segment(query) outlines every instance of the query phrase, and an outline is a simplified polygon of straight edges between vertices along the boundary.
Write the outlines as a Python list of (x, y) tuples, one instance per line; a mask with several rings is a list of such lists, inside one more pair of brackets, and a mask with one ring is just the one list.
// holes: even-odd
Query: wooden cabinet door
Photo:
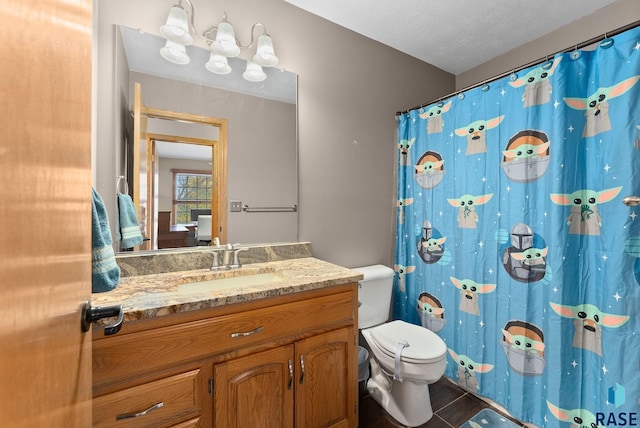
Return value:
[(289, 345), (251, 355), (214, 366), (214, 427), (219, 428), (243, 428), (250, 427), (273, 428), (292, 428), (294, 420), (293, 411), (294, 389), (293, 368), (293, 345)]
[(332, 427), (357, 427), (357, 405), (358, 401), (357, 390), (357, 348), (353, 327), (348, 327), (302, 340), (295, 343), (296, 359), (296, 395), (295, 400), (296, 426), (301, 428)]

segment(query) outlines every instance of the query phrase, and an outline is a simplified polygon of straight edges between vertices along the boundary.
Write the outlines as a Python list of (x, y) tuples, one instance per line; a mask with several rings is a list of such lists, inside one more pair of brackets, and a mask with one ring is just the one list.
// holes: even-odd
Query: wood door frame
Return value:
[[(190, 138), (194, 144), (203, 144), (207, 141), (216, 141), (212, 146), (212, 177), (213, 181), (212, 198), (212, 232), (216, 231), (215, 235), (223, 242), (227, 242), (227, 143), (228, 123), (227, 119), (154, 108), (143, 106), (140, 84), (135, 82), (134, 92), (139, 95), (140, 104), (134, 102), (134, 122), (141, 123), (151, 118), (177, 121), (211, 126), (218, 129), (218, 140), (209, 140)], [(140, 180), (135, 171), (140, 161), (138, 157), (140, 145), (140, 136), (134, 136), (133, 162), (134, 166), (134, 183)], [(133, 184), (134, 192), (133, 198), (134, 204), (138, 201), (136, 208), (140, 211), (139, 198), (139, 186)], [(146, 225), (147, 236), (151, 236), (150, 232), (153, 222), (147, 220)], [(149, 141), (146, 130), (144, 138)], [(184, 140), (187, 137), (180, 137)]]
[[(156, 161), (156, 142), (159, 141), (172, 143), (189, 144), (193, 144), (211, 147), (211, 175), (213, 182), (211, 205), (213, 214), (217, 202), (216, 199), (220, 199), (220, 190), (216, 184), (219, 181), (224, 181), (223, 197), (226, 202), (226, 175), (223, 180), (218, 180), (217, 174), (218, 170), (213, 160), (219, 155), (218, 150), (219, 150), (220, 140), (199, 138), (165, 134), (151, 133), (147, 133), (147, 171), (152, 171), (152, 174), (148, 174), (149, 184), (147, 188), (148, 195), (146, 200), (150, 201), (150, 212), (152, 216), (150, 223), (151, 227), (156, 224), (156, 211), (154, 195), (155, 185), (155, 175), (157, 166)], [(227, 229), (217, 222), (214, 215), (212, 218), (212, 230), (225, 230)], [(151, 249), (156, 249), (155, 245), (157, 237), (155, 228), (150, 235), (151, 239)], [(222, 235), (215, 235), (220, 238), (222, 242), (226, 242), (226, 235), (224, 241)], [(172, 215), (176, 215), (172, 200)], [(226, 216), (224, 220), (226, 223)]]

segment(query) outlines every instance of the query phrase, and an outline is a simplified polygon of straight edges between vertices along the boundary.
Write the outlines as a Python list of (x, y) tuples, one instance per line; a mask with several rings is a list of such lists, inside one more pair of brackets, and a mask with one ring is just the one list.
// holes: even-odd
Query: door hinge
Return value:
[(354, 405), (354, 414), (358, 414), (358, 405), (356, 402)]
[(214, 380), (212, 376), (208, 381), (208, 390), (210, 395), (213, 395), (214, 387)]

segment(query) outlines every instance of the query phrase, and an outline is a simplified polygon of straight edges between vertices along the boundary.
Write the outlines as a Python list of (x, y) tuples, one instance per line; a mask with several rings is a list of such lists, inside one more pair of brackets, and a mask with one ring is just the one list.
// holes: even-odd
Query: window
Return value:
[(191, 218), (190, 213), (192, 209), (211, 209), (212, 193), (212, 176), (210, 172), (206, 171), (172, 170), (174, 179), (174, 190), (173, 207), (175, 223), (180, 224), (191, 223)]

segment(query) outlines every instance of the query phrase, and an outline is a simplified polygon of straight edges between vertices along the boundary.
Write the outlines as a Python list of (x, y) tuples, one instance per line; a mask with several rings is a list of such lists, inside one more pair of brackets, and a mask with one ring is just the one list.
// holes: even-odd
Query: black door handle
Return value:
[(105, 326), (104, 331), (105, 336), (116, 334), (122, 327), (124, 311), (123, 310), (122, 305), (116, 305), (104, 307), (93, 307), (88, 300), (83, 303), (81, 319), (81, 328), (83, 332), (87, 332), (90, 328), (91, 323), (103, 318), (117, 317), (116, 321), (112, 324)]

